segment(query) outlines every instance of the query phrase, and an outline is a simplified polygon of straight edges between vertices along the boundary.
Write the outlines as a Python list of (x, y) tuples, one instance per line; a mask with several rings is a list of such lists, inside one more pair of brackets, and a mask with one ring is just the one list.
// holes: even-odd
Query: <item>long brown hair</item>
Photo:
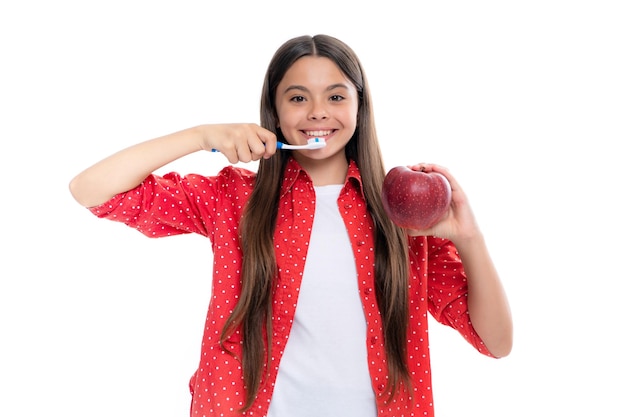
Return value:
[[(261, 97), (261, 125), (276, 134), (279, 140), (286, 141), (279, 130), (275, 102), (277, 86), (293, 63), (303, 56), (316, 56), (330, 58), (356, 87), (359, 97), (356, 132), (345, 147), (346, 159), (355, 161), (361, 172), (363, 190), (375, 230), (375, 280), (376, 296), (383, 322), (385, 348), (390, 378), (388, 388), (390, 396), (394, 395), (401, 380), (409, 385), (410, 379), (406, 359), (408, 316), (408, 252), (405, 232), (390, 221), (383, 210), (381, 192), (385, 171), (374, 122), (372, 104), (367, 81), (360, 62), (353, 50), (338, 39), (325, 35), (297, 37), (286, 42), (276, 51), (267, 69)], [(260, 161), (255, 186), (246, 207), (240, 226), (240, 235), (243, 253), (242, 290), (238, 303), (224, 326), (221, 336), (221, 345), (240, 325), (243, 336), (243, 349), (242, 364), (247, 397), (243, 410), (247, 410), (252, 404), (260, 387), (264, 367), (269, 370), (272, 329), (272, 293), (277, 272), (273, 238), (277, 217), (279, 196), (288, 153), (277, 153), (272, 158)]]

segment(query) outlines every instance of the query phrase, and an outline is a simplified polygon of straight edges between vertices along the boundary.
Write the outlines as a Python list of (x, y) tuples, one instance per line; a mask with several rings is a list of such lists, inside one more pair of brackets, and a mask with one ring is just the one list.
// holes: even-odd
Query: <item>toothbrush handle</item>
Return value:
[[(281, 142), (277, 142), (277, 144), (276, 148), (279, 149), (283, 149), (283, 147), (285, 144)], [(219, 150), (214, 148), (215, 149), (211, 149), (211, 152), (220, 152)]]

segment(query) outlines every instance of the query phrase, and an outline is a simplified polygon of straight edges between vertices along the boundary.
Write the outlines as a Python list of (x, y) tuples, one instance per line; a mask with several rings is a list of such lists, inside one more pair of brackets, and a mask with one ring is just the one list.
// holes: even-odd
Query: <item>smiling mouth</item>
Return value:
[(310, 131), (303, 131), (305, 135), (309, 136), (310, 137), (324, 137), (329, 135), (334, 131), (332, 130), (312, 130)]

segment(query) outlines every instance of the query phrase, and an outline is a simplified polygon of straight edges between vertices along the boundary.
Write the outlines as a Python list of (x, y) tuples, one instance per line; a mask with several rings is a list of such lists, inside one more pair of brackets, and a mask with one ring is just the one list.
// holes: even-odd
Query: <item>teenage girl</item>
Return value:
[[(506, 296), (464, 192), (448, 170), (432, 164), (411, 165), (411, 169), (440, 172), (451, 182), (452, 202), (448, 215), (430, 230), (403, 230), (392, 223), (382, 209), (381, 190), (385, 172), (374, 123), (369, 87), (359, 59), (347, 45), (332, 37), (320, 35), (292, 38), (277, 50), (267, 69), (262, 94), (259, 123), (201, 125), (131, 146), (89, 167), (71, 181), (70, 188), (75, 199), (98, 217), (122, 222), (152, 238), (196, 232), (211, 239), (213, 251), (212, 297), (206, 320), (199, 364), (190, 382), (192, 416), (357, 416), (433, 416), (427, 314), (456, 330), (483, 355), (505, 357), (512, 348), (512, 323)], [(220, 151), (230, 163), (260, 161), (256, 172), (229, 165), (214, 176), (169, 174), (158, 176), (152, 172), (194, 151)], [(323, 138), (327, 146), (313, 150), (277, 150), (277, 142), (302, 145), (312, 138)]]

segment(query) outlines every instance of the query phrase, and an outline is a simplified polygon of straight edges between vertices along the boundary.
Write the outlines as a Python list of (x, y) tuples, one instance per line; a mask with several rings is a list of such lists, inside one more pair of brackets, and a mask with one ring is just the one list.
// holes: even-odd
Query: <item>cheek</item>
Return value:
[(354, 108), (350, 108), (350, 109), (346, 111), (345, 116), (346, 123), (352, 126), (356, 127), (358, 119), (358, 108), (356, 107)]
[(288, 118), (289, 112), (285, 111), (285, 107), (283, 103), (277, 102), (276, 105), (276, 114), (277, 126), (283, 128), (288, 125), (289, 116)]
[(293, 110), (285, 112), (278, 110), (277, 114), (278, 124), (283, 130), (292, 128), (297, 125), (298, 121), (302, 119), (298, 112)]

